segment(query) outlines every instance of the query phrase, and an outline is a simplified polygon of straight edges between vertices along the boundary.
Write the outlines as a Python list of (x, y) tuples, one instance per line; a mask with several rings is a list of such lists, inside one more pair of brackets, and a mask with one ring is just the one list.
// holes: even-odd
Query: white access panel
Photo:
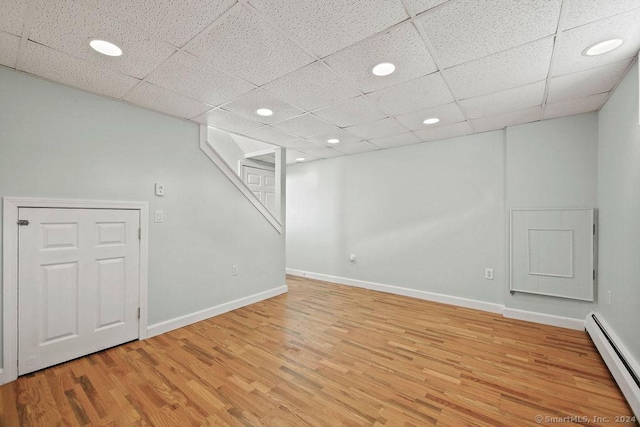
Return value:
[(594, 209), (512, 209), (510, 215), (510, 291), (552, 296), (587, 301), (594, 301), (595, 278), (595, 234)]

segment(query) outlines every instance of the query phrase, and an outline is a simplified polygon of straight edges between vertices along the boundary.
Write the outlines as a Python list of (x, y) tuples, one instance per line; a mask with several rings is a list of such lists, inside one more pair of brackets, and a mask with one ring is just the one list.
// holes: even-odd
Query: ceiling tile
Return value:
[(460, 122), (454, 124), (437, 128), (423, 130), (415, 132), (415, 133), (421, 142), (431, 141), (452, 138), (472, 134), (472, 129), (468, 122)]
[(0, 64), (8, 67), (15, 68), (17, 56), (19, 49), (21, 38), (17, 36), (7, 33), (0, 31)]
[(288, 134), (277, 129), (273, 128), (269, 126), (265, 126), (260, 128), (245, 132), (245, 135), (258, 140), (261, 141), (278, 145), (280, 145), (297, 139), (297, 137)]
[[(456, 103), (452, 103), (424, 110), (404, 114), (394, 117), (409, 130), (421, 130), (430, 129), (434, 127), (439, 127), (466, 120), (462, 112)], [(441, 119), (436, 125), (427, 125), (422, 122), (426, 119), (435, 117)]]
[(459, 98), (470, 98), (515, 87), (521, 86), (538, 81), (543, 80), (547, 77), (553, 48), (553, 38), (549, 38), (538, 41), (451, 68), (445, 71), (453, 90)]
[(286, 161), (287, 165), (291, 164), (295, 164), (298, 163), (297, 159), (302, 157), (304, 162), (308, 162), (318, 160), (320, 160), (320, 158), (312, 155), (303, 153), (298, 151), (291, 150), (287, 150), (286, 155)]
[(537, 121), (541, 120), (542, 112), (542, 107), (533, 107), (528, 109), (507, 113), (501, 115), (471, 120), (476, 132), (482, 132), (494, 130), (525, 123)]
[(140, 81), (133, 77), (100, 67), (91, 63), (86, 62), (36, 43), (28, 42), (23, 59), (23, 71), (51, 80), (79, 88), (91, 92), (120, 99)]
[(0, 31), (4, 31), (16, 35), (21, 36), (24, 23), (27, 11), (29, 0), (3, 0), (0, 9)]
[[(285, 120), (303, 113), (303, 111), (287, 103), (260, 89), (257, 89), (242, 95), (223, 106), (224, 109), (249, 118), (266, 124)], [(256, 110), (261, 108), (267, 108), (273, 111), (273, 115), (269, 116), (260, 116), (256, 114)]]
[(146, 81), (213, 105), (219, 105), (253, 89), (254, 86), (217, 69), (205, 62), (185, 52), (177, 52), (148, 77)]
[(185, 46), (186, 50), (210, 62), (221, 69), (255, 84), (260, 85), (297, 69), (313, 61), (312, 57), (307, 54), (253, 13), (238, 4), (219, 23), (203, 32)]
[(336, 150), (340, 151), (346, 154), (353, 154), (372, 151), (379, 150), (380, 148), (374, 145), (367, 141), (358, 141), (346, 143), (336, 147)]
[(305, 110), (310, 111), (324, 107), (358, 96), (358, 92), (350, 87), (336, 76), (326, 65), (319, 61), (295, 71), (263, 86), (268, 91), (282, 99)]
[[(371, 92), (391, 86), (437, 71), (437, 68), (418, 32), (412, 24), (408, 24), (382, 34), (375, 38), (343, 50), (327, 58), (326, 63), (342, 77), (353, 84), (356, 88), (365, 93)], [(371, 71), (375, 65), (385, 62), (393, 63), (396, 67), (395, 73), (382, 77), (374, 75)]]
[(305, 137), (332, 132), (333, 131), (339, 130), (337, 127), (322, 120), (310, 114), (306, 114), (301, 116), (296, 117), (280, 122), (273, 124), (272, 126), (279, 129), (294, 135)]
[(344, 153), (333, 149), (328, 147), (314, 146), (308, 146), (308, 147), (298, 150), (306, 154), (310, 154), (317, 157), (324, 158), (332, 158), (342, 156), (344, 155)]
[(548, 103), (555, 103), (575, 98), (581, 98), (586, 96), (609, 91), (622, 79), (631, 61), (630, 59), (616, 63), (575, 73), (552, 78), (550, 82), (549, 92), (547, 100)]
[(384, 148), (389, 148), (407, 145), (414, 144), (420, 142), (420, 139), (414, 134), (410, 132), (402, 134), (390, 136), (381, 138), (370, 139), (369, 141), (373, 144), (379, 147)]
[(123, 99), (134, 104), (153, 110), (174, 116), (190, 119), (200, 115), (211, 108), (211, 106), (187, 97), (177, 94), (155, 85), (145, 82), (141, 82), (128, 93)]
[[(139, 30), (129, 26), (109, 17), (103, 13), (78, 2), (70, 0), (45, 0), (37, 6), (36, 18), (29, 37), (33, 41), (107, 68), (139, 78), (144, 78), (175, 52), (174, 47)], [(109, 57), (99, 54), (89, 47), (89, 40), (98, 36), (112, 42), (119, 46), (123, 51), (123, 55), (119, 57)]]
[(554, 34), (556, 30), (560, 11), (561, 0), (458, 0), (427, 14), (419, 20), (434, 48), (442, 66), (446, 68), (499, 52)]
[(572, 100), (557, 103), (547, 104), (544, 111), (544, 119), (549, 119), (573, 115), (594, 111), (598, 110), (604, 103), (607, 99), (609, 93), (602, 93), (581, 98), (571, 99)]
[(386, 117), (386, 115), (381, 111), (367, 98), (360, 96), (319, 110), (315, 110), (313, 114), (338, 126), (343, 127), (369, 122)]
[(346, 130), (364, 139), (377, 138), (404, 133), (408, 130), (402, 126), (395, 120), (391, 118), (386, 118), (373, 122), (361, 124), (346, 128)]
[(460, 105), (466, 113), (471, 119), (497, 115), (516, 110), (520, 110), (542, 104), (546, 82), (544, 80), (535, 83), (502, 91), (460, 101)]
[(284, 142), (279, 145), (290, 150), (304, 151), (305, 149), (312, 148), (310, 149), (316, 148), (321, 146), (308, 140), (304, 139), (295, 139), (295, 140)]
[(307, 139), (313, 142), (325, 146), (335, 146), (326, 141), (329, 139), (339, 139), (341, 144), (351, 142), (355, 142), (363, 139), (349, 132), (340, 129), (329, 133), (318, 135), (312, 136)]
[[(640, 8), (613, 17), (598, 21), (563, 32), (557, 51), (557, 59), (555, 63), (553, 72), (554, 76), (571, 73), (612, 63), (635, 56), (640, 48)], [(611, 38), (620, 38), (624, 39), (624, 44), (615, 50), (603, 55), (589, 57), (581, 54), (585, 49), (596, 43)]]
[(454, 101), (453, 97), (442, 77), (439, 73), (434, 73), (395, 86), (377, 91), (366, 96), (373, 101), (384, 111), (392, 115), (397, 115), (428, 108), (449, 103)]
[(83, 0), (87, 3), (101, 10), (114, 17), (176, 46), (180, 47), (193, 38), (218, 18), (234, 4), (236, 0), (182, 0), (178, 2), (150, 0)]
[(569, 29), (624, 12), (628, 11), (635, 8), (640, 7), (638, 0), (572, 0), (568, 2), (568, 7), (564, 22), (563, 29)]
[(448, 1), (449, 0), (408, 0), (407, 2), (411, 7), (414, 13), (418, 14), (433, 8)]
[(250, 0), (250, 4), (270, 18), (278, 28), (280, 28), (305, 49), (320, 57), (324, 57), (354, 43), (364, 39), (408, 18), (405, 10), (400, 1), (378, 0), (358, 0), (323, 2), (319, 2), (315, 0)]
[(218, 108), (209, 111), (195, 118), (195, 121), (206, 124), (209, 126), (237, 133), (245, 133), (249, 131), (263, 126), (263, 124), (234, 114)]

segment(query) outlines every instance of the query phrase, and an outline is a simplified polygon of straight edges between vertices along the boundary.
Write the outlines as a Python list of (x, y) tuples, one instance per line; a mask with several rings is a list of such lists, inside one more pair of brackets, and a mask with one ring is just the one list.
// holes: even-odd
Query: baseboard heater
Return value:
[(640, 381), (638, 365), (607, 324), (602, 320), (597, 317), (596, 313), (590, 313), (586, 320), (586, 329), (608, 368), (625, 397), (635, 415), (640, 418)]

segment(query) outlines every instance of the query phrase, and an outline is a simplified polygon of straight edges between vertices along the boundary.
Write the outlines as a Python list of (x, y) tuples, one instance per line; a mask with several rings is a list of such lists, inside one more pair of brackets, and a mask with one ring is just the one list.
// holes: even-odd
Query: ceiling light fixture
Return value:
[(267, 117), (267, 116), (271, 116), (273, 115), (273, 111), (269, 109), (265, 108), (260, 108), (256, 110), (256, 114)]
[(395, 65), (391, 63), (381, 63), (373, 67), (372, 72), (374, 75), (379, 76), (385, 76), (389, 75), (395, 71)]
[(296, 162), (301, 162), (305, 160), (305, 158), (301, 157), (297, 158), (296, 157)]
[(331, 138), (333, 139), (328, 139), (327, 142), (331, 144), (336, 144), (340, 142), (340, 140), (335, 138)]
[(438, 118), (433, 117), (435, 118), (429, 118), (423, 121), (424, 124), (430, 125), (438, 123), (441, 120)]
[(110, 42), (104, 40), (98, 39), (91, 39), (89, 43), (90, 47), (96, 51), (104, 55), (113, 57), (117, 57), (122, 55), (122, 50), (116, 45)]
[(621, 46), (624, 42), (622, 39), (616, 38), (603, 41), (596, 43), (585, 49), (582, 53), (585, 56), (595, 56), (604, 54), (609, 52)]

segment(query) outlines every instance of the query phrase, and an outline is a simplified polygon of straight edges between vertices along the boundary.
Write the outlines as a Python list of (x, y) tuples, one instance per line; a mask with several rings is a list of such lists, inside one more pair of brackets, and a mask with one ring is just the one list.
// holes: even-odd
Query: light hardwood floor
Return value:
[(383, 425), (387, 426), (536, 425), (535, 415), (543, 416), (543, 425), (553, 425), (564, 416), (589, 417), (608, 417), (612, 426), (616, 416), (633, 415), (586, 333), (507, 319), (494, 314), (289, 276), (289, 293), (141, 342), (133, 342), (25, 376), (0, 388), (2, 426), (57, 425), (148, 425), (171, 426), (195, 425), (270, 426), (336, 426)]

